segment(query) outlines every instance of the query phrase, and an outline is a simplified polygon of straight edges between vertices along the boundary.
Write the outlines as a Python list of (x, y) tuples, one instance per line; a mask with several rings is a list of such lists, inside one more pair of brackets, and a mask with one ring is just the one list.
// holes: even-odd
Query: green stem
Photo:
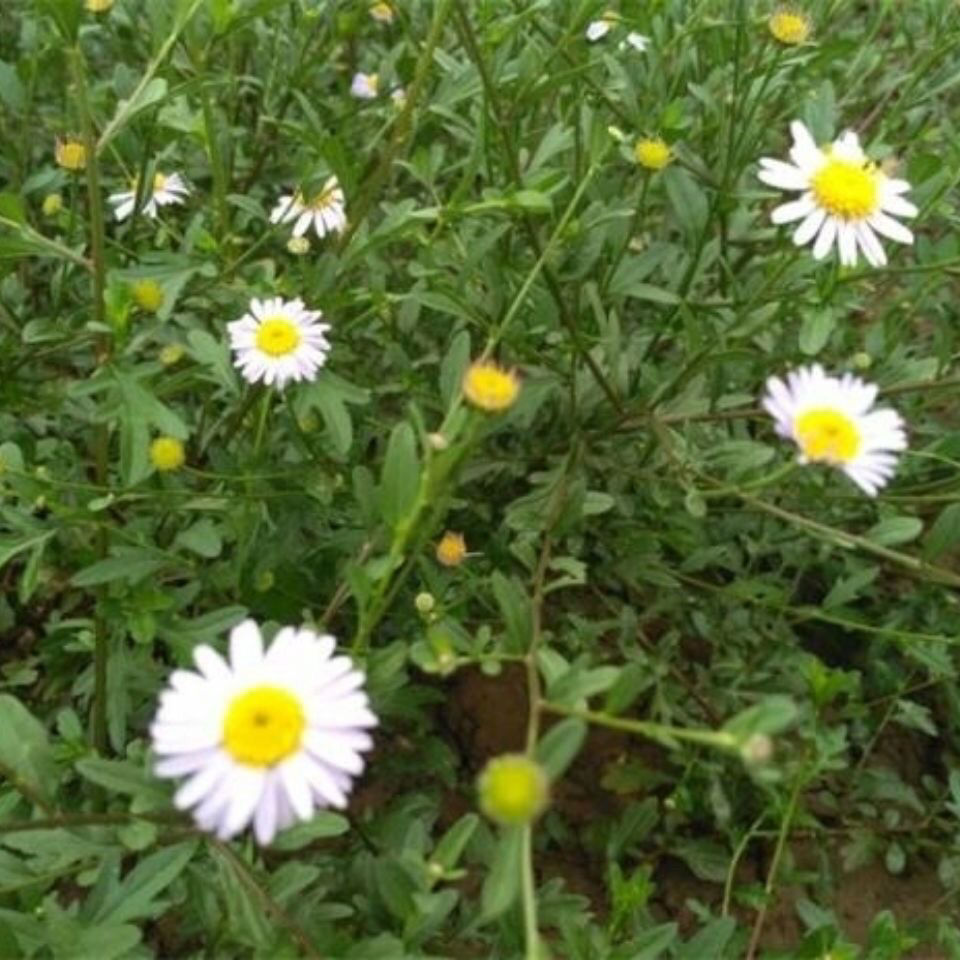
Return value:
[(225, 168), (219, 140), (215, 115), (206, 84), (201, 82), (200, 90), (205, 134), (210, 161), (213, 189), (214, 208), (218, 239), (222, 241), (226, 232), (228, 215), (226, 198), (227, 188)]
[(675, 741), (686, 741), (727, 751), (738, 749), (739, 739), (730, 732), (678, 727), (650, 722), (614, 717), (604, 713), (567, 707), (543, 701), (541, 709), (547, 712), (559, 715), (579, 718), (591, 723), (627, 732), (636, 733), (669, 746)]
[[(99, 328), (103, 325), (105, 314), (104, 296), (106, 267), (105, 246), (105, 224), (99, 182), (99, 167), (97, 155), (95, 126), (87, 89), (83, 56), (78, 46), (69, 50), (71, 71), (76, 89), (77, 104), (82, 126), (86, 160), (86, 171), (93, 284), (92, 319)], [(109, 633), (98, 603), (95, 619), (94, 674), (94, 688), (92, 708), (93, 743), (98, 752), (105, 753), (108, 745), (107, 720)], [(109, 454), (109, 424), (104, 420), (97, 424), (93, 441), (96, 484), (106, 486), (108, 478)], [(99, 334), (95, 342), (96, 364), (98, 368), (109, 362), (112, 346), (111, 337)], [(109, 549), (109, 530), (104, 526), (98, 531), (97, 552), (101, 560), (107, 556)]]
[(540, 940), (538, 930), (536, 891), (533, 863), (532, 838), (533, 828), (529, 823), (522, 828), (521, 884), (524, 924), (525, 943), (526, 947), (525, 956), (526, 960), (540, 960)]
[(733, 495), (737, 495), (746, 491), (754, 491), (777, 483), (795, 471), (798, 465), (797, 460), (790, 460), (779, 468), (766, 476), (745, 483), (737, 486), (730, 486), (712, 490), (699, 491), (703, 497), (719, 497)]
[(261, 399), (261, 405), (253, 447), (253, 459), (257, 460), (260, 453), (265, 433), (267, 421), (273, 396), (273, 392), (272, 388), (266, 388)]

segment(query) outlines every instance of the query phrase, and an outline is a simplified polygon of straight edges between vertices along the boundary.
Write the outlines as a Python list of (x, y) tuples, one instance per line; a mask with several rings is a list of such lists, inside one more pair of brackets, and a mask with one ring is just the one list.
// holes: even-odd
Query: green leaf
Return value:
[(57, 788), (58, 780), (56, 764), (46, 729), (18, 699), (8, 694), (0, 694), (0, 763), (4, 774), (16, 788), (29, 796), (50, 802)]
[(420, 478), (420, 466), (415, 432), (409, 423), (403, 422), (395, 427), (390, 436), (384, 461), (379, 492), (380, 511), (385, 522), (394, 529), (406, 518), (416, 499)]
[(128, 760), (111, 760), (90, 755), (75, 762), (75, 768), (86, 779), (104, 788), (113, 794), (127, 795), (150, 800), (154, 806), (167, 806), (169, 802), (169, 791), (145, 769)]
[(765, 698), (759, 703), (745, 709), (729, 720), (722, 729), (744, 742), (754, 735), (760, 734), (772, 736), (781, 732), (795, 722), (798, 714), (798, 709), (791, 699), (785, 696), (772, 695)]
[(679, 841), (670, 851), (682, 860), (699, 879), (722, 884), (726, 879), (730, 856), (726, 849), (715, 841), (704, 839)]
[(510, 827), (502, 830), (495, 847), (489, 873), (484, 883), (482, 891), (482, 914), (485, 919), (491, 919), (500, 915), (508, 909), (515, 901), (519, 892), (522, 869), (523, 845), (523, 833), (529, 827)]
[(156, 901), (156, 896), (172, 883), (187, 865), (197, 848), (197, 841), (190, 841), (164, 848), (139, 861), (96, 914), (95, 919), (101, 923), (115, 924), (153, 917), (166, 909), (167, 903)]
[(676, 941), (678, 930), (677, 923), (669, 922), (644, 931), (633, 939), (630, 946), (630, 960), (657, 960), (668, 947)]
[(532, 614), (530, 601), (524, 589), (516, 579), (507, 577), (497, 569), (491, 577), (491, 586), (506, 626), (506, 652), (519, 654), (524, 653), (530, 645), (532, 633)]
[(875, 543), (885, 546), (893, 546), (909, 542), (917, 538), (923, 530), (923, 523), (919, 518), (903, 516), (893, 516), (880, 521), (867, 531), (866, 537)]
[(925, 536), (923, 544), (923, 554), (926, 559), (932, 561), (949, 551), (956, 549), (960, 544), (960, 503), (951, 503), (942, 510)]
[(798, 343), (800, 351), (808, 356), (816, 356), (827, 343), (836, 325), (836, 315), (831, 311), (821, 307), (805, 314), (798, 335)]
[(211, 559), (219, 556), (222, 549), (222, 538), (219, 528), (206, 516), (179, 533), (176, 538), (176, 542), (187, 549), (205, 558)]
[(463, 850), (473, 835), (480, 821), (477, 814), (471, 812), (465, 814), (448, 829), (435, 848), (431, 860), (439, 865), (445, 870), (449, 870), (455, 866)]
[(686, 232), (694, 236), (700, 235), (706, 226), (709, 212), (707, 198), (700, 186), (686, 169), (674, 164), (662, 171), (661, 176), (666, 189), (667, 195), (677, 221)]
[(0, 570), (4, 567), (11, 559), (21, 552), (40, 548), (56, 534), (55, 529), (25, 536), (0, 536)]
[(712, 920), (708, 923), (692, 938), (680, 947), (674, 954), (675, 960), (721, 960), (725, 955), (725, 949), (736, 929), (736, 922), (733, 917), (727, 916)]
[(163, 568), (169, 565), (169, 561), (149, 550), (129, 547), (117, 547), (112, 550), (112, 556), (88, 566), (77, 572), (70, 580), (73, 585), (79, 587), (88, 587), (119, 580), (131, 583), (139, 582)]
[(341, 815), (328, 811), (317, 811), (310, 820), (296, 825), (278, 834), (272, 845), (272, 849), (286, 852), (299, 850), (316, 841), (342, 835), (349, 830), (349, 821)]
[(587, 724), (578, 718), (568, 717), (551, 728), (538, 743), (536, 749), (536, 759), (542, 765), (551, 781), (560, 778), (572, 762), (582, 747), (588, 730)]

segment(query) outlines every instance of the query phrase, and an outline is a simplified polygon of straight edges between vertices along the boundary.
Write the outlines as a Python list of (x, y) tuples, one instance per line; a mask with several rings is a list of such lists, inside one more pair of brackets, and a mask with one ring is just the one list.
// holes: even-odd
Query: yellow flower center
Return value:
[(492, 362), (476, 362), (467, 370), (463, 382), (463, 391), (468, 401), (478, 408), (491, 412), (498, 412), (507, 409), (515, 402), (520, 387), (519, 380), (513, 372), (504, 370)]
[(861, 445), (861, 435), (856, 423), (846, 414), (830, 409), (813, 409), (801, 414), (795, 422), (795, 433), (802, 452), (810, 460), (839, 465), (847, 464), (857, 456)]
[(305, 208), (316, 212), (320, 212), (334, 205), (334, 192), (337, 188), (335, 184), (315, 195), (308, 201), (301, 193), (297, 193), (294, 200), (294, 204), (298, 204)]
[(670, 162), (671, 152), (669, 147), (660, 137), (650, 139), (642, 139), (635, 144), (634, 151), (635, 160), (642, 166), (652, 170), (662, 170)]
[(142, 310), (149, 312), (157, 312), (162, 306), (164, 302), (164, 292), (162, 288), (155, 280), (147, 278), (134, 282), (132, 289), (133, 299)]
[(523, 754), (506, 754), (491, 760), (481, 774), (478, 785), (481, 808), (486, 815), (504, 824), (520, 824), (528, 822), (538, 816), (546, 806), (548, 799), (548, 783), (546, 775), (539, 765)]
[(462, 534), (447, 531), (437, 545), (436, 550), (436, 557), (439, 563), (445, 566), (452, 567), (460, 565), (465, 558), (467, 550), (465, 540)]
[(73, 140), (58, 142), (55, 149), (55, 158), (58, 164), (65, 169), (73, 171), (79, 171), (85, 169), (86, 163), (86, 149), (83, 143)]
[(298, 749), (306, 723), (301, 703), (289, 692), (280, 688), (264, 685), (249, 690), (234, 698), (228, 708), (224, 722), (223, 742), (227, 751), (236, 762), (262, 767), (275, 765)]
[(149, 449), (149, 455), (152, 465), (159, 471), (166, 472), (179, 469), (185, 463), (185, 453), (183, 443), (176, 438), (168, 436), (161, 436), (153, 441)]
[(845, 160), (831, 158), (812, 176), (811, 187), (815, 198), (819, 206), (835, 216), (848, 220), (859, 220), (867, 217), (877, 210), (879, 177), (872, 165), (859, 164)]
[(283, 315), (278, 314), (269, 316), (261, 322), (256, 335), (256, 342), (259, 349), (263, 352), (273, 357), (285, 356), (296, 350), (301, 341), (301, 334), (296, 325)]
[(85, 6), (88, 11), (96, 13), (108, 11), (113, 6), (114, 0), (86, 0)]
[(156, 173), (154, 177), (153, 188), (154, 193), (164, 190), (167, 182), (167, 177), (160, 173)]
[(778, 11), (771, 16), (768, 22), (770, 32), (780, 42), (787, 45), (797, 45), (802, 43), (808, 38), (811, 28), (810, 22), (805, 15), (791, 11)]
[(372, 5), (370, 9), (370, 13), (373, 18), (381, 22), (392, 22), (394, 16), (392, 7), (387, 2), (377, 2)]

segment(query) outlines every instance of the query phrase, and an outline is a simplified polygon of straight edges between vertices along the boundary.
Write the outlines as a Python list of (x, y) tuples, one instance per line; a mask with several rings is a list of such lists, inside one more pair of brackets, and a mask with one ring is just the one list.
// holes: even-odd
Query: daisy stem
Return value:
[(273, 392), (272, 388), (267, 388), (262, 396), (260, 412), (254, 441), (253, 454), (253, 459), (257, 461), (261, 449), (266, 427), (269, 412), (273, 396)]
[(528, 823), (522, 827), (521, 885), (526, 950), (525, 955), (526, 960), (540, 960), (540, 940), (538, 931), (536, 889), (533, 865), (532, 825)]
[[(93, 289), (92, 320), (100, 328), (104, 322), (104, 298), (106, 269), (104, 216), (100, 188), (95, 125), (87, 90), (84, 58), (78, 46), (73, 46), (68, 54), (82, 127), (85, 153)], [(94, 688), (92, 706), (92, 732), (94, 747), (100, 753), (105, 753), (108, 741), (107, 720), (109, 633), (98, 603), (95, 621), (94, 662)], [(109, 424), (103, 420), (96, 427), (93, 445), (96, 484), (104, 487), (108, 481)], [(112, 345), (110, 336), (98, 336), (95, 342), (95, 370), (99, 369), (109, 362)], [(101, 560), (107, 556), (109, 548), (109, 530), (103, 525), (97, 535), (97, 551)]]

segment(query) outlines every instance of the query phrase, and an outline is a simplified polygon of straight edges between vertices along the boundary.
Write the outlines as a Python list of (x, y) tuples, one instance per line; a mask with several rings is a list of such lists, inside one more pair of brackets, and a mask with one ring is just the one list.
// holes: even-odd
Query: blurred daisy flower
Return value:
[(158, 777), (187, 778), (173, 798), (178, 809), (190, 809), (197, 826), (228, 840), (252, 824), (257, 842), (268, 845), (277, 833), (298, 821), (308, 821), (317, 809), (346, 807), (353, 780), (365, 769), (362, 754), (373, 746), (368, 730), (378, 723), (363, 689), (365, 678), (346, 656), (334, 657), (335, 638), (304, 628), (282, 628), (266, 652), (258, 624), (248, 619), (230, 631), (229, 662), (207, 644), (194, 647), (193, 656), (197, 669), (173, 671), (150, 730)]
[(888, 408), (873, 409), (878, 388), (848, 373), (840, 377), (830, 377), (817, 364), (788, 373), (785, 381), (773, 376), (767, 381), (763, 407), (774, 418), (776, 433), (798, 445), (801, 463), (820, 462), (839, 468), (869, 496), (875, 496), (894, 474), (897, 460), (895, 453), (906, 449), (907, 443), (903, 420), (895, 410)]
[(589, 23), (585, 32), (586, 39), (590, 42), (594, 42), (606, 36), (610, 31), (619, 21), (619, 15), (614, 11), (608, 10), (603, 13), (600, 19), (592, 21)]
[(395, 17), (395, 13), (391, 5), (386, 2), (377, 2), (372, 4), (369, 10), (370, 16), (376, 21), (388, 24), (392, 23)]
[(784, 191), (800, 192), (800, 197), (776, 208), (771, 215), (775, 224), (801, 221), (792, 238), (798, 247), (814, 240), (813, 255), (817, 261), (827, 256), (836, 243), (842, 265), (856, 266), (859, 248), (871, 266), (884, 266), (887, 259), (877, 233), (904, 244), (913, 244), (913, 234), (893, 217), (915, 217), (919, 209), (902, 196), (911, 188), (906, 181), (889, 177), (865, 156), (855, 132), (846, 131), (837, 140), (823, 148), (818, 147), (804, 124), (795, 120), (790, 127), (793, 139), (790, 155), (791, 163), (765, 157), (760, 160), (759, 180)]
[(106, 12), (110, 10), (114, 3), (114, 0), (85, 0), (85, 9), (90, 12), (97, 13)]
[(624, 40), (618, 45), (620, 50), (625, 50), (628, 46), (641, 53), (645, 52), (650, 42), (650, 38), (639, 33), (635, 32), (629, 32)]
[(325, 335), (331, 326), (317, 322), (322, 316), (321, 311), (307, 310), (302, 300), (284, 301), (280, 297), (267, 300), (251, 299), (249, 311), (238, 320), (227, 324), (231, 347), (235, 354), (234, 364), (249, 383), (263, 382), (282, 390), (289, 381), (312, 381), (326, 360), (331, 346)]
[(379, 90), (379, 77), (377, 73), (367, 74), (358, 71), (353, 77), (350, 90), (351, 95), (359, 99), (374, 99), (378, 96)]
[[(183, 203), (190, 191), (182, 177), (178, 173), (166, 174), (157, 172), (154, 176), (151, 188), (144, 192), (142, 212), (149, 217), (156, 218), (158, 214), (158, 207)], [(109, 195), (108, 200), (114, 207), (115, 218), (119, 221), (125, 220), (133, 212), (137, 195), (137, 184), (135, 180), (132, 190)]]
[(768, 19), (768, 28), (772, 36), (781, 43), (785, 45), (800, 45), (807, 40), (811, 32), (811, 23), (808, 17), (797, 9), (782, 8), (775, 11)]
[(406, 92), (404, 88), (400, 86), (397, 86), (392, 89), (390, 93), (390, 98), (395, 108), (399, 110), (405, 106), (406, 102)]
[(296, 221), (293, 230), (293, 236), (299, 237), (306, 233), (312, 223), (319, 239), (331, 232), (339, 233), (346, 229), (345, 198), (336, 176), (331, 176), (326, 181), (320, 191), (307, 200), (300, 190), (292, 195), (282, 196), (274, 207), (270, 215), (270, 222), (274, 224)]

